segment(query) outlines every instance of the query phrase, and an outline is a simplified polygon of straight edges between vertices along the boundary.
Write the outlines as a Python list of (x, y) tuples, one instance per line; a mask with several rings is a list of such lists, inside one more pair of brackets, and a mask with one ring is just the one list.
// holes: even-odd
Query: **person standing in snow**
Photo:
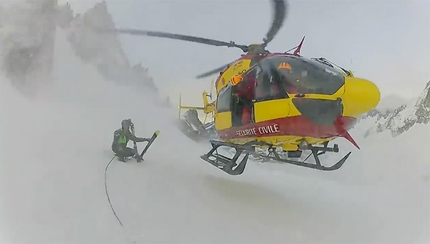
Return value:
[(114, 132), (114, 138), (112, 144), (112, 151), (115, 153), (119, 160), (125, 162), (125, 157), (133, 157), (140, 161), (142, 160), (136, 149), (127, 147), (127, 143), (131, 140), (134, 142), (145, 142), (145, 141), (149, 142), (151, 140), (148, 138), (144, 138), (136, 137), (130, 130), (134, 131), (134, 125), (130, 119), (126, 119), (121, 122), (121, 128)]

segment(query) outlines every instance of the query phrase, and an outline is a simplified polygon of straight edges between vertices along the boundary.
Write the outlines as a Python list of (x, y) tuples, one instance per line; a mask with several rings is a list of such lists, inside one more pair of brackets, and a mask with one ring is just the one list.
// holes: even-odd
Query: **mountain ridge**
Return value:
[(369, 136), (373, 134), (382, 132), (389, 131), (393, 137), (403, 134), (416, 124), (430, 124), (430, 81), (429, 81), (417, 99), (406, 102), (392, 111), (382, 111), (375, 109), (362, 116), (360, 119), (361, 122), (366, 121), (370, 121), (370, 128), (367, 129), (365, 133), (365, 137)]
[(68, 39), (77, 56), (85, 62), (93, 64), (106, 80), (114, 81), (120, 84), (144, 88), (149, 95), (153, 95), (158, 89), (153, 81), (153, 78), (149, 75), (148, 70), (139, 63), (132, 65), (129, 60), (124, 51), (117, 35), (110, 34), (104, 35), (94, 32), (90, 26), (95, 26), (112, 29), (116, 28), (114, 21), (110, 13), (109, 14), (107, 2), (103, 1), (96, 4), (82, 15), (80, 13), (73, 17), (73, 11), (68, 3), (59, 7), (58, 16), (59, 26), (68, 31)]
[(0, 58), (0, 65), (1, 69), (14, 87), (27, 97), (43, 96), (46, 89), (53, 85), (54, 79), (53, 74), (53, 60), (56, 43), (55, 37), (58, 28), (66, 31), (68, 40), (76, 54), (81, 60), (94, 66), (107, 81), (112, 81), (121, 85), (129, 86), (140, 91), (147, 96), (153, 98), (156, 102), (167, 100), (164, 98), (159, 99), (160, 94), (158, 89), (149, 73), (148, 68), (142, 67), (141, 63), (131, 64), (123, 49), (117, 34), (102, 35), (93, 31), (88, 25), (93, 25), (111, 28), (115, 28), (114, 20), (109, 12), (107, 3), (103, 1), (97, 3), (83, 14), (75, 15), (69, 3), (60, 5), (57, 0), (46, 0), (34, 1), (16, 0), (0, 6)]

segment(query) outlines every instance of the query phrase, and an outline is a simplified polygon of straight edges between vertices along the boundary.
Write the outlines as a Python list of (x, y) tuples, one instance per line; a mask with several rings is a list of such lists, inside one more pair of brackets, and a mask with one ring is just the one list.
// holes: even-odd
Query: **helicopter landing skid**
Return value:
[[(303, 161), (299, 160), (287, 159), (281, 158), (274, 148), (269, 144), (262, 142), (251, 142), (241, 145), (212, 140), (210, 141), (212, 148), (209, 152), (201, 156), (202, 159), (227, 173), (231, 175), (239, 175), (243, 173), (248, 160), (249, 154), (254, 152), (254, 146), (269, 146), (269, 155), (260, 155), (261, 158), (277, 161), (281, 163), (286, 163), (298, 166), (324, 171), (333, 171), (341, 168), (351, 154), (351, 151), (340, 160), (332, 166), (325, 166), (321, 164), (319, 156), (328, 152), (338, 152), (338, 146), (336, 145), (332, 148), (327, 147), (327, 143), (323, 147), (317, 146), (308, 146), (302, 150), (310, 150), (312, 153)], [(222, 146), (234, 148), (236, 152), (232, 159), (223, 155), (219, 154), (217, 149)], [(311, 155), (314, 157), (315, 163), (306, 162)], [(237, 162), (243, 152), (245, 155), (238, 165)]]
[[(259, 155), (263, 158), (277, 161), (281, 163), (286, 163), (298, 166), (319, 170), (324, 171), (333, 171), (341, 168), (346, 161), (350, 157), (351, 151), (347, 154), (335, 164), (331, 166), (326, 166), (322, 165), (319, 156), (329, 151), (332, 152), (338, 152), (332, 148), (322, 147), (316, 147), (310, 146), (306, 149), (312, 151), (305, 160), (301, 161), (302, 160), (285, 159), (280, 157), (278, 153), (274, 150), (269, 149), (269, 153), (267, 156)], [(315, 163), (306, 162), (311, 155), (314, 157)]]
[[(249, 153), (251, 153), (252, 147), (250, 148), (249, 146), (232, 144), (220, 141), (210, 140), (211, 146), (212, 144), (212, 149), (206, 154), (201, 156), (202, 159), (225, 172), (231, 175), (239, 175), (243, 173), (245, 168), (248, 161)], [(217, 149), (222, 146), (229, 147), (235, 149), (235, 154), (233, 158), (229, 158), (223, 155), (219, 154)], [(243, 152), (245, 155), (239, 164), (236, 163)]]

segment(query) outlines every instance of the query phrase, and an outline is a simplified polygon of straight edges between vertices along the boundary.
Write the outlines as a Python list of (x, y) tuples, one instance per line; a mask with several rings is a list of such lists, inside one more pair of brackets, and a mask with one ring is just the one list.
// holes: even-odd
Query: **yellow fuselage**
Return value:
[[(345, 75), (344, 84), (333, 94), (328, 95), (324, 94), (314, 94), (310, 93), (304, 94), (303, 98), (308, 99), (335, 100), (340, 99), (343, 106), (343, 110), (341, 116), (347, 124), (355, 123), (357, 118), (363, 114), (375, 108), (380, 100), (380, 92), (378, 88), (375, 84), (368, 80), (354, 77), (351, 72), (349, 76)], [(232, 128), (232, 115), (231, 111), (225, 111), (221, 112), (216, 112), (214, 117), (216, 130), (225, 141), (242, 144), (254, 140), (270, 142), (268, 143), (281, 146), (286, 150), (296, 150), (301, 139), (305, 139), (309, 144), (320, 144), (332, 140), (340, 135), (325, 136), (324, 131), (320, 133), (310, 133), (315, 136), (307, 136), (302, 134), (300, 130), (293, 130), (289, 128), (287, 133), (278, 133), (278, 135), (263, 135), (243, 137), (232, 136), (232, 130), (241, 128)], [(265, 125), (271, 121), (282, 121), (279, 123), (285, 123), (284, 128), (290, 124), (300, 123), (298, 119), (302, 114), (293, 103), (296, 94), (288, 94), (287, 98), (256, 102), (253, 106), (255, 126), (261, 125)], [(229, 84), (227, 79), (239, 73), (244, 73), (249, 68), (250, 60), (241, 60), (221, 74), (216, 85), (217, 94), (223, 88)], [(327, 127), (327, 132), (329, 134), (328, 132), (335, 129)], [(324, 130), (320, 127), (316, 127), (315, 130)], [(350, 127), (350, 125), (345, 125), (345, 127)], [(287, 120), (294, 118), (294, 120)]]

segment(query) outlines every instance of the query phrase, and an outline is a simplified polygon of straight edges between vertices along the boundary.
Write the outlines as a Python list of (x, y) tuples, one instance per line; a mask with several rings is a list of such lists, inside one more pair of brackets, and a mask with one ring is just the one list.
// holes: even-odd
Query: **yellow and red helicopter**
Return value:
[[(351, 153), (346, 154), (342, 159), (332, 166), (325, 166), (320, 163), (319, 155), (329, 152), (339, 152), (337, 143), (332, 147), (327, 146), (329, 142), (336, 138), (343, 137), (359, 149), (357, 144), (348, 132), (354, 125), (361, 115), (375, 108), (381, 99), (378, 87), (369, 80), (355, 77), (353, 73), (323, 58), (307, 58), (300, 55), (304, 37), (298, 46), (286, 52), (271, 53), (265, 49), (267, 45), (279, 31), (286, 17), (287, 5), (284, 0), (271, 0), (274, 11), (272, 24), (262, 44), (242, 45), (198, 37), (161, 32), (126, 29), (105, 30), (97, 29), (98, 31), (130, 34), (175, 39), (217, 46), (235, 47), (241, 49), (245, 54), (227, 65), (200, 75), (196, 78), (201, 78), (220, 73), (215, 83), (217, 99), (209, 104), (206, 96), (207, 92), (203, 93), (204, 107), (200, 108), (207, 114), (214, 113), (214, 124), (220, 140), (210, 140), (213, 149), (200, 157), (204, 160), (231, 175), (243, 174), (250, 154), (257, 148), (265, 148), (269, 152), (266, 158), (289, 164), (325, 171), (337, 170), (343, 165)], [(217, 153), (219, 147), (234, 148), (236, 152), (232, 158)], [(312, 153), (304, 160), (300, 160), (303, 150), (308, 150)], [(281, 158), (276, 149), (280, 149), (288, 154), (288, 158)], [(311, 154), (316, 162), (306, 162)], [(238, 162), (243, 153), (243, 158)]]

